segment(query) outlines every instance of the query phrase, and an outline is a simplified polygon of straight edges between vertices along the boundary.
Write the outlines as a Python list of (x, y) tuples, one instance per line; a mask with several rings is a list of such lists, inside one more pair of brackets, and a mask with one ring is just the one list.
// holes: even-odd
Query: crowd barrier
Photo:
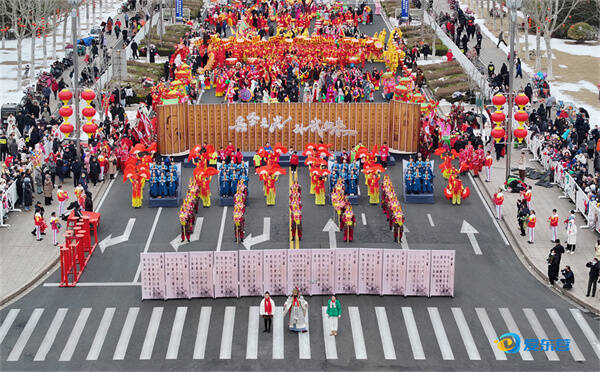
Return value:
[(587, 224), (581, 227), (593, 229), (600, 234), (600, 224), (598, 224), (598, 216), (600, 216), (600, 209), (597, 203), (594, 202), (590, 203), (590, 199), (577, 183), (573, 177), (569, 174), (559, 162), (552, 159), (545, 148), (542, 135), (536, 135), (527, 139), (528, 148), (533, 154), (533, 159), (540, 162), (545, 171), (551, 171), (553, 174), (554, 183), (561, 189), (564, 194), (562, 198), (569, 198), (575, 205), (575, 209), (583, 216)]
[(350, 248), (344, 249), (260, 250), (147, 253), (140, 253), (142, 299), (201, 298), (213, 298), (251, 296), (262, 296), (266, 290), (272, 295), (289, 295), (293, 288), (298, 288), (303, 295), (357, 294), (415, 296), (454, 296), (455, 250), (414, 250)]
[(22, 210), (14, 208), (18, 198), (16, 186), (16, 182), (13, 182), (2, 196), (0, 208), (0, 227), (10, 227), (10, 224), (4, 223), (6, 216), (9, 212), (14, 211), (20, 212)]

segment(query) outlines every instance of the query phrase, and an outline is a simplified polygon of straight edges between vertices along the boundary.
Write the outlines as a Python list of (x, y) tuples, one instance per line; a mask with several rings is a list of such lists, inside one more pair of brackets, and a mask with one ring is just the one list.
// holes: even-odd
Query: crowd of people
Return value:
[(238, 189), (237, 185), (240, 182), (245, 184), (246, 188), (248, 187), (248, 168), (247, 164), (243, 162), (239, 163), (231, 163), (223, 162), (220, 167), (219, 172), (219, 188), (221, 197), (229, 197), (234, 196)]
[(152, 163), (150, 165), (150, 177), (149, 181), (150, 185), (149, 191), (152, 198), (156, 198), (175, 197), (177, 194), (177, 190), (179, 183), (179, 178), (177, 170), (177, 165), (173, 164), (167, 164), (164, 160), (160, 164)]

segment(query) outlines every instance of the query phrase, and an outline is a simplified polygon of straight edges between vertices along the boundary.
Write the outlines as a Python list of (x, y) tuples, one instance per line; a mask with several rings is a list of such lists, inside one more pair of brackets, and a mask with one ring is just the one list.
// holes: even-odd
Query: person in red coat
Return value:
[(389, 156), (389, 147), (387, 146), (387, 142), (383, 142), (383, 144), (380, 149), (380, 158), (382, 166), (385, 168), (387, 167), (387, 163)]
[(290, 157), (290, 165), (291, 173), (294, 173), (294, 175), (297, 171), (297, 167), (299, 164), (299, 156), (298, 156), (296, 151), (293, 151)]
[(496, 206), (497, 219), (502, 219), (502, 206), (504, 201), (504, 197), (502, 192), (502, 188), (499, 188), (499, 191), (493, 195), (493, 199), (494, 203)]

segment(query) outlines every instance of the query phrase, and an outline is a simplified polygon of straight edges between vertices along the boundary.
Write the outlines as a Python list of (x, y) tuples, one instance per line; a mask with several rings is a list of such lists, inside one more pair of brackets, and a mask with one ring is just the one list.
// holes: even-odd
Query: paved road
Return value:
[[(93, 369), (154, 370), (204, 368), (237, 369), (411, 368), (440, 369), (553, 369), (594, 370), (600, 359), (597, 339), (600, 322), (558, 297), (529, 274), (503, 239), (475, 191), (460, 207), (450, 207), (441, 194), (443, 178), (436, 176), (436, 205), (404, 205), (410, 232), (406, 234), (409, 249), (455, 249), (457, 254), (456, 289), (454, 298), (340, 296), (344, 312), (333, 354), (331, 341), (324, 338), (321, 308), (326, 302), (325, 296), (308, 297), (310, 331), (303, 340), (279, 327), (273, 335), (256, 332), (255, 314), (258, 298), (141, 301), (139, 283), (133, 283), (140, 253), (144, 249), (159, 209), (132, 210), (129, 206), (130, 186), (118, 180), (112, 186), (101, 208), (103, 215), (101, 240), (109, 234), (120, 235), (130, 218), (136, 218), (130, 241), (96, 252), (77, 288), (63, 289), (52, 286), (59, 281), (57, 273), (16, 303), (0, 312), (0, 361), (5, 369)], [(251, 249), (287, 249), (287, 175), (278, 182), (277, 206), (266, 208), (258, 181), (254, 175), (250, 182), (247, 231), (255, 235), (262, 232), (263, 217), (271, 217), (270, 240)], [(354, 244), (343, 243), (338, 232), (338, 246), (401, 248), (394, 243), (379, 208), (368, 205), (365, 195), (356, 207), (357, 225)], [(497, 354), (488, 341), (508, 331), (517, 332), (525, 338), (535, 338), (541, 331), (548, 339), (571, 338), (571, 351), (535, 352), (529, 354)], [(308, 191), (309, 182), (306, 168), (300, 168), (300, 179), (304, 192), (304, 238), (300, 248), (328, 247), (327, 234), (321, 230), (334, 211), (331, 206), (317, 207)], [(180, 250), (216, 250), (224, 207), (214, 206), (199, 212), (204, 221), (199, 241), (182, 246)], [(169, 243), (178, 233), (177, 209), (163, 208), (158, 216), (155, 232), (147, 248), (152, 252), (173, 251)], [(246, 249), (233, 242), (231, 209), (227, 208), (221, 250)], [(464, 219), (480, 232), (476, 235), (484, 254), (476, 256), (467, 237), (459, 231)], [(389, 168), (396, 188), (400, 192), (400, 166)], [(283, 305), (284, 298), (276, 298), (276, 304)], [(361, 213), (365, 213), (366, 225), (362, 223)], [(185, 179), (192, 171), (185, 169)]]

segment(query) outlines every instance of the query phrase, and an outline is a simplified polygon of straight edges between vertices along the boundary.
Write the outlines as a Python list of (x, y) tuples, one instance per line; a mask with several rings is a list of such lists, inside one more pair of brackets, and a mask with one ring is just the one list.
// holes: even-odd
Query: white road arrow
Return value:
[(482, 255), (482, 252), (477, 241), (474, 234), (478, 234), (478, 231), (471, 225), (465, 220), (463, 220), (463, 223), (460, 232), (467, 235), (471, 244), (476, 255)]
[(248, 234), (244, 239), (243, 244), (246, 249), (250, 250), (253, 245), (259, 244), (270, 240), (270, 227), (271, 221), (270, 217), (264, 217), (263, 227), (263, 231), (261, 235), (253, 237), (252, 234)]
[(337, 245), (335, 233), (340, 231), (338, 226), (336, 225), (332, 219), (329, 219), (322, 231), (324, 232), (328, 232), (330, 249), (336, 249)]
[(134, 218), (130, 218), (123, 234), (117, 237), (112, 238), (112, 233), (104, 239), (98, 244), (100, 248), (102, 253), (104, 253), (105, 249), (111, 246), (122, 243), (128, 241), (130, 235), (134, 226), (136, 219)]
[(403, 234), (403, 236), (401, 240), (401, 245), (402, 249), (407, 250), (409, 249), (407, 241), (406, 233), (410, 232), (410, 231), (406, 225), (404, 225)]
[[(197, 217), (193, 232), (190, 236), (190, 242), (198, 241), (199, 240), (203, 224), (203, 217)], [(170, 243), (170, 244), (176, 252), (178, 251), (179, 247), (188, 243), (187, 241), (183, 242), (181, 242), (180, 236), (176, 236)]]

